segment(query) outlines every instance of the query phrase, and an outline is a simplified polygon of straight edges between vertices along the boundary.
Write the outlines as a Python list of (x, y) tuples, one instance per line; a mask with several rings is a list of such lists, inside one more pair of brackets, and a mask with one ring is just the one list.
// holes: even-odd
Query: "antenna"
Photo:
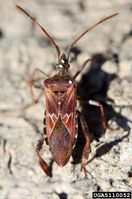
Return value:
[(117, 14), (118, 16), (118, 13), (114, 13), (116, 14), (113, 14), (109, 16), (104, 18), (90, 27), (83, 31), (73, 42), (70, 46), (69, 45), (67, 56), (69, 60), (69, 56), (72, 48), (83, 36), (95, 27), (107, 20), (111, 18), (116, 16)]
[(58, 46), (53, 39), (49, 34), (41, 25), (38, 21), (37, 23), (37, 20), (32, 16), (24, 9), (18, 5), (16, 5), (16, 7), (30, 18), (35, 24), (37, 26), (43, 31), (48, 38), (51, 43), (53, 44), (56, 49), (58, 57), (59, 60), (60, 54), (60, 50)]

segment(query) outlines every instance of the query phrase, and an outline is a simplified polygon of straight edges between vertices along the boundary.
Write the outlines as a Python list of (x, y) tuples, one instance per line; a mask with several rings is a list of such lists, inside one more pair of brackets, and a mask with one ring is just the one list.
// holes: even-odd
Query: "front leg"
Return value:
[[(29, 80), (28, 81), (29, 87), (31, 92), (32, 100), (32, 104), (34, 104), (38, 103), (39, 100), (41, 96), (41, 93), (40, 96), (36, 97), (33, 90), (33, 85), (35, 81), (35, 77), (37, 73), (41, 73), (42, 74), (48, 78), (49, 76), (42, 71), (41, 69), (37, 68), (35, 68), (32, 73)], [(41, 86), (38, 86), (40, 87), (36, 87), (42, 89), (43, 90), (45, 89)]]
[(82, 71), (86, 66), (88, 62), (93, 61), (91, 59), (87, 59), (87, 61), (86, 59), (82, 66), (80, 70), (79, 69), (73, 77), (73, 79), (76, 79), (77, 77)]
[(84, 116), (80, 114), (79, 117), (81, 124), (83, 133), (86, 141), (83, 151), (82, 156), (82, 160), (81, 165), (84, 172), (86, 179), (87, 177), (87, 172), (86, 167), (88, 156), (90, 152), (90, 144), (92, 140), (93, 135), (92, 134), (89, 130), (88, 126), (84, 117), (82, 117)]

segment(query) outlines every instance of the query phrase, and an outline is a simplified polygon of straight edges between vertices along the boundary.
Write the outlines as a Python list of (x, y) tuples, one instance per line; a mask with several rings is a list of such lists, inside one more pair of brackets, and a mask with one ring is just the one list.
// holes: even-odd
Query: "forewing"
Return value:
[(49, 90), (51, 89), (45, 89), (46, 91), (46, 125), (47, 133), (48, 135), (52, 133), (50, 132), (52, 132), (55, 125), (58, 119), (58, 103), (56, 98), (53, 92), (51, 91)]
[(76, 103), (76, 98), (74, 85), (71, 85), (71, 86), (68, 90), (65, 95), (65, 103), (63, 105), (61, 113), (62, 120), (68, 130), (71, 135), (72, 133), (72, 137), (76, 136), (75, 135), (75, 119), (76, 111), (75, 113)]

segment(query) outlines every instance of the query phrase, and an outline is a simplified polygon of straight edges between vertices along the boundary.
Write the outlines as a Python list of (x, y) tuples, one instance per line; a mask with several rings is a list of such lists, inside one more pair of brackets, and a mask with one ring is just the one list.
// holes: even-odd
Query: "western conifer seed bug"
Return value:
[[(35, 24), (35, 25), (39, 27), (47, 37), (51, 43), (55, 48), (57, 52), (58, 58), (58, 62), (56, 65), (57, 73), (53, 76), (44, 80), (43, 86), (43, 90), (45, 91), (46, 104), (46, 108), (44, 122), (45, 128), (44, 126), (44, 131), (41, 138), (38, 142), (36, 149), (37, 156), (41, 167), (45, 173), (49, 176), (51, 176), (50, 169), (48, 165), (45, 161), (40, 154), (41, 149), (44, 142), (48, 143), (53, 160), (60, 166), (65, 166), (69, 160), (76, 142), (78, 133), (78, 118), (81, 124), (83, 133), (86, 140), (82, 155), (82, 160), (81, 165), (86, 178), (87, 175), (86, 165), (90, 149), (90, 145), (92, 138), (92, 133), (90, 132), (84, 117), (80, 112), (76, 110), (76, 99), (81, 100), (76, 94), (77, 83), (76, 83), (75, 79), (80, 72), (80, 70), (72, 77), (70, 76), (69, 71), (69, 57), (72, 47), (87, 33), (95, 27), (105, 21), (119, 14), (117, 13), (113, 14), (101, 20), (95, 24), (85, 30), (78, 36), (75, 39), (69, 47), (67, 53), (61, 53), (59, 47), (53, 39), (49, 34), (36, 20), (33, 16), (32, 16), (20, 6), (16, 5), (16, 7), (28, 16)], [(99, 102), (90, 100), (86, 103), (99, 107), (101, 114), (104, 128), (107, 128), (103, 107)], [(37, 68), (33, 73), (30, 82), (30, 86), (33, 99), (34, 103), (36, 100), (32, 88), (34, 75), (39, 71), (46, 74)], [(82, 70), (90, 60), (91, 59), (87, 59), (82, 66)]]

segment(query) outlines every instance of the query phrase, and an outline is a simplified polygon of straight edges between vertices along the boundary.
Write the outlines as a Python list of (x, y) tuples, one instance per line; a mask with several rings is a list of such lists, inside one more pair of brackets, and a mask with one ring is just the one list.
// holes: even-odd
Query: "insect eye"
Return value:
[(62, 59), (61, 62), (63, 65), (65, 62), (65, 60)]
[(63, 68), (63, 65), (61, 64), (58, 65), (59, 68)]

